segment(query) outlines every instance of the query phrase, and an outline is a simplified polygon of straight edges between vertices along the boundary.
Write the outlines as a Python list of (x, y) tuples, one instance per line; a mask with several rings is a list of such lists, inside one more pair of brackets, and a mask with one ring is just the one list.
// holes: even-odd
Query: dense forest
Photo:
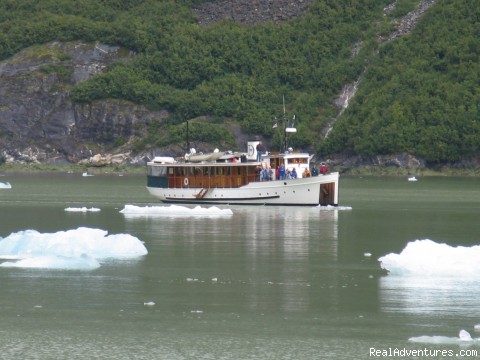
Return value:
[[(291, 146), (314, 150), (323, 155), (341, 153), (370, 155), (406, 152), (433, 163), (455, 161), (475, 155), (480, 151), (479, 76), (480, 3), (464, 0), (437, 0), (409, 35), (385, 41), (395, 25), (394, 21), (415, 8), (419, 0), (397, 0), (393, 11), (384, 11), (394, 0), (314, 0), (306, 14), (281, 24), (269, 22), (246, 26), (230, 20), (223, 20), (208, 26), (199, 26), (194, 9), (208, 1), (138, 0), (5, 0), (0, 2), (0, 59), (6, 59), (25, 47), (55, 40), (66, 41), (78, 40), (120, 45), (137, 54), (132, 61), (113, 64), (106, 72), (75, 86), (70, 94), (76, 103), (88, 103), (103, 99), (122, 99), (145, 105), (152, 110), (167, 109), (171, 115), (167, 121), (152, 122), (150, 135), (135, 142), (138, 151), (150, 146), (160, 147), (183, 141), (184, 122), (189, 119), (192, 138), (208, 142), (234, 144), (233, 135), (225, 124), (238, 122), (245, 133), (263, 136), (270, 140), (272, 148), (281, 146), (281, 130), (272, 126), (277, 119), (294, 117), (298, 133), (290, 138)], [(334, 100), (346, 85), (358, 82), (358, 91), (341, 117)], [(61, 71), (61, 58), (53, 71)], [(281, 101), (285, 97), (286, 115)], [(326, 130), (333, 127), (326, 137)]]

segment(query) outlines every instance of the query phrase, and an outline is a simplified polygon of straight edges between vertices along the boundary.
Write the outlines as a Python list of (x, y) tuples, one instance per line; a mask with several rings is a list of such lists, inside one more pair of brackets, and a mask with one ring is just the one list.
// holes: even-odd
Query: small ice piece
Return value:
[(155, 302), (151, 301), (147, 302), (144, 302), (144, 306), (155, 306)]
[(66, 210), (64, 211), (71, 212), (97, 212), (101, 210), (98, 208), (90, 207), (92, 208), (82, 207), (69, 207), (64, 209)]
[(474, 324), (474, 330), (479, 331), (480, 331), (480, 324), (476, 324), (475, 326)]
[(459, 333), (459, 339), (462, 341), (471, 341), (473, 340), (469, 332), (463, 329), (461, 329)]
[(371, 253), (367, 252), (365, 252), (364, 255), (366, 257), (370, 257), (373, 255)]
[(209, 207), (209, 208), (198, 206), (191, 208), (184, 206), (175, 205), (165, 206), (144, 206), (144, 207), (126, 204), (120, 212), (127, 217), (141, 217), (156, 216), (179, 217), (191, 216), (204, 217), (212, 217), (229, 216), (233, 215), (232, 209), (222, 209), (215, 206)]
[(5, 182), (7, 183), (0, 182), (0, 189), (11, 189), (12, 187), (10, 183), (9, 182)]
[(412, 176), (408, 178), (408, 182), (409, 181), (413, 182), (418, 181), (416, 177), (414, 176)]

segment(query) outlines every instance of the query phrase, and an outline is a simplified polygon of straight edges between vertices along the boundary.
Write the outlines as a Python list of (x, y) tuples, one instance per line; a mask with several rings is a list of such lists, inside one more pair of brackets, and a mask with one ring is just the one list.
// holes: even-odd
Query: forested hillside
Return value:
[(371, 155), (407, 152), (424, 158), (430, 162), (456, 161), (477, 154), (480, 148), (480, 52), (480, 3), (460, 0), (452, 1), (439, 1), (428, 12), (410, 35), (386, 43), (380, 47), (377, 56), (372, 57), (354, 99), (342, 118), (337, 123), (324, 149), (331, 152), (344, 151)]
[[(25, 47), (55, 41), (81, 41), (123, 46), (135, 54), (130, 61), (115, 63), (104, 72), (67, 90), (76, 104), (88, 104), (107, 99), (120, 99), (146, 106), (153, 111), (167, 110), (168, 120), (159, 119), (150, 122), (150, 129), (134, 139), (134, 150), (140, 152), (150, 147), (163, 147), (184, 142), (184, 121), (190, 120), (191, 139), (210, 143), (214, 146), (236, 146), (230, 124), (239, 124), (246, 134), (263, 136), (275, 150), (281, 146), (281, 130), (272, 128), (275, 118), (283, 118), (282, 96), (285, 96), (287, 117), (295, 116), (298, 133), (290, 138), (292, 146), (316, 151), (324, 156), (340, 153), (367, 155), (408, 153), (433, 163), (456, 161), (474, 156), (480, 150), (479, 67), (480, 3), (467, 0), (437, 0), (409, 35), (387, 40), (396, 26), (395, 21), (414, 9), (421, 2), (417, 0), (304, 0), (297, 13), (282, 14), (280, 8), (271, 9), (268, 1), (257, 0), (254, 8), (239, 0), (225, 21), (201, 21), (203, 15), (212, 18), (212, 7), (206, 8), (209, 2), (200, 0), (63, 0), (23, 1), (7, 0), (0, 2), (0, 59), (7, 59)], [(346, 87), (355, 83), (358, 88), (347, 109), (339, 115), (341, 109), (335, 101)], [(46, 70), (62, 72), (62, 58), (57, 66)], [(250, 20), (244, 22), (236, 20), (237, 15)], [(264, 16), (268, 10), (274, 15)]]

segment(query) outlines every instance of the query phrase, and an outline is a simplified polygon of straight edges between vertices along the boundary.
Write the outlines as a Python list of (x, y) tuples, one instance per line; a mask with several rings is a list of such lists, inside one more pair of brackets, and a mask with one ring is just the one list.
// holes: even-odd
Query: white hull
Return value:
[(193, 203), (216, 204), (272, 205), (310, 205), (314, 206), (325, 202), (326, 197), (329, 197), (329, 205), (338, 205), (338, 182), (339, 174), (336, 172), (320, 176), (286, 180), (279, 180), (259, 182), (253, 182), (241, 187), (235, 188), (212, 188), (208, 189), (196, 188), (169, 188), (147, 187), (148, 191), (162, 202), (171, 203)]

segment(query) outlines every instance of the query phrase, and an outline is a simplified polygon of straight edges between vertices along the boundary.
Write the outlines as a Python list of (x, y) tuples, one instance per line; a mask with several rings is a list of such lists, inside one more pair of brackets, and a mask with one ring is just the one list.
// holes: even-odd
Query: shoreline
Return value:
[[(94, 166), (82, 164), (68, 164), (62, 165), (40, 164), (0, 164), (0, 174), (29, 173), (54, 173), (58, 172), (75, 173), (86, 173), (100, 175), (114, 175), (123, 174), (142, 175), (146, 174), (146, 165), (116, 165)], [(443, 167), (439, 169), (423, 168), (411, 169), (395, 167), (365, 166), (346, 168), (340, 166), (332, 167), (329, 171), (338, 171), (340, 175), (353, 176), (451, 176), (474, 177), (480, 177), (480, 168), (465, 168), (461, 169), (450, 167)]]
[(130, 174), (146, 174), (146, 166), (142, 165), (116, 165), (94, 166), (75, 164), (56, 165), (46, 164), (0, 164), (0, 174), (29, 173), (85, 173), (97, 175), (107, 175)]

